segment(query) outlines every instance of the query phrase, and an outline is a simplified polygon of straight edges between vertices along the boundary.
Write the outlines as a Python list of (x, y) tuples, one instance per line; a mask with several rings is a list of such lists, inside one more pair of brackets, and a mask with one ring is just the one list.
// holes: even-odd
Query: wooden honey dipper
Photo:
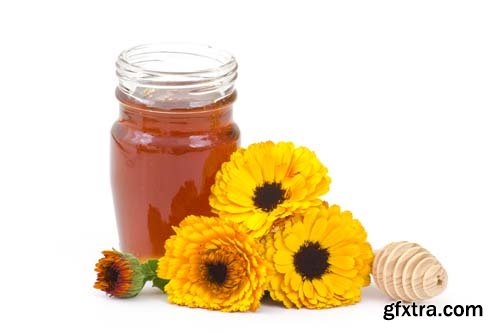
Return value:
[(425, 300), (435, 296), (442, 292), (446, 288), (448, 279), (446, 271), (437, 259), (429, 252), (418, 244), (402, 241), (388, 244), (375, 253), (372, 269), (372, 273), (373, 279), (380, 290), (393, 299), (409, 302)]

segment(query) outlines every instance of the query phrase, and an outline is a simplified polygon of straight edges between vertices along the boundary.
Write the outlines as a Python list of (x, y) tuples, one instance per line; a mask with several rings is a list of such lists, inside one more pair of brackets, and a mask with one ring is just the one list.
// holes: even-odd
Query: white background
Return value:
[[(385, 330), (481, 330), (498, 326), (500, 162), (500, 9), (498, 1), (302, 1), (102, 1), (12, 1), (0, 3), (0, 148), (0, 200), (1, 291), (0, 329), (4, 332), (30, 331), (73, 332), (154, 332), (268, 332), (339, 332)], [(169, 305), (165, 297), (150, 288), (132, 300), (110, 299), (92, 287), (95, 278), (93, 267), (103, 249), (118, 246), (109, 180), (109, 130), (116, 117), (114, 62), (120, 50), (141, 43), (159, 41), (186, 41), (207, 43), (234, 52), (240, 66), (235, 116), (243, 135), (243, 145), (268, 139), (287, 140), (312, 148), (329, 168), (333, 182), (327, 199), (351, 211), (364, 223), (374, 249), (394, 240), (418, 241), (436, 255), (449, 271), (449, 288), (430, 304), (481, 304), (484, 308), (483, 318), (397, 318), (391, 322), (382, 320), (383, 307), (389, 300), (373, 287), (365, 289), (363, 300), (354, 306), (321, 311), (289, 310), (266, 304), (256, 313), (226, 314)]]

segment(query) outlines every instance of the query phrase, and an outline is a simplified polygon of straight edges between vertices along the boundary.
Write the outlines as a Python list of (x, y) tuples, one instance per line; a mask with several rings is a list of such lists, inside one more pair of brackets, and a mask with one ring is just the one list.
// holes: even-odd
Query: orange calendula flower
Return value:
[(123, 253), (115, 250), (106, 250), (101, 253), (105, 256), (96, 263), (95, 271), (97, 272), (97, 279), (94, 285), (94, 288), (101, 290), (112, 296), (124, 298), (134, 297), (143, 289), (146, 279), (139, 260), (132, 255), (127, 253)]
[(174, 227), (176, 233), (165, 242), (165, 255), (158, 262), (157, 274), (159, 278), (170, 280), (164, 289), (168, 296), (168, 301), (174, 304), (218, 310), (227, 312), (238, 311), (255, 311), (259, 306), (265, 288), (267, 266), (262, 254), (262, 245), (249, 235), (237, 224), (214, 217), (188, 216), (180, 223), (179, 227)]
[(305, 214), (291, 217), (284, 225), (275, 232), (268, 235), (265, 239), (265, 245), (266, 257), (272, 266), (269, 273), (269, 283), (268, 288), (273, 299), (281, 302), (287, 307), (326, 308), (357, 303), (361, 298), (361, 287), (368, 285), (370, 281), (369, 275), (373, 256), (371, 246), (366, 240), (366, 233), (360, 222), (352, 218), (352, 214), (347, 211), (342, 212), (339, 206), (331, 206), (323, 205), (317, 208), (311, 208)]
[(328, 192), (330, 179), (327, 175), (327, 169), (319, 160), (313, 152), (304, 147), (295, 147), (293, 143), (287, 142), (274, 143), (269, 141), (250, 145), (247, 149), (241, 148), (232, 154), (230, 161), (223, 164), (220, 171), (216, 175), (215, 183), (212, 187), (210, 198), (210, 204), (215, 212), (225, 219), (240, 223), (255, 237), (260, 238), (274, 228), (282, 219), (291, 215), (301, 213), (310, 208), (321, 204), (320, 196)]

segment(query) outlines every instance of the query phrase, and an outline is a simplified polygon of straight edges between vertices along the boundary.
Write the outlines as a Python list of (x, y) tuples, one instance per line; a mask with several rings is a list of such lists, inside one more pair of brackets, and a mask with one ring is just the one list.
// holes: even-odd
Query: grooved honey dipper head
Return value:
[(446, 271), (435, 257), (425, 249), (418, 244), (404, 241), (391, 243), (376, 252), (373, 263), (372, 270), (373, 279), (378, 287), (380, 289), (391, 298), (408, 302), (425, 300), (435, 296), (442, 292), (447, 287), (447, 275)]

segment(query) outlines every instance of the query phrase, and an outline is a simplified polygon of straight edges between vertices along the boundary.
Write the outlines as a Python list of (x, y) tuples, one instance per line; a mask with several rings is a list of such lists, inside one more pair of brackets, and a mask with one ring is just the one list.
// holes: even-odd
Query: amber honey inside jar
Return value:
[(113, 195), (121, 250), (135, 255), (142, 259), (162, 257), (164, 250), (164, 242), (173, 232), (172, 227), (177, 225), (188, 215), (212, 215), (208, 199), (215, 175), (222, 163), (228, 160), (239, 144), (239, 129), (233, 121), (232, 107), (236, 97), (234, 82), (236, 78), (237, 63), (231, 55), (208, 46), (187, 44), (153, 44), (135, 47), (121, 53), (116, 64), (119, 83), (115, 93), (120, 105), (118, 120), (114, 123), (111, 133), (111, 175)]

